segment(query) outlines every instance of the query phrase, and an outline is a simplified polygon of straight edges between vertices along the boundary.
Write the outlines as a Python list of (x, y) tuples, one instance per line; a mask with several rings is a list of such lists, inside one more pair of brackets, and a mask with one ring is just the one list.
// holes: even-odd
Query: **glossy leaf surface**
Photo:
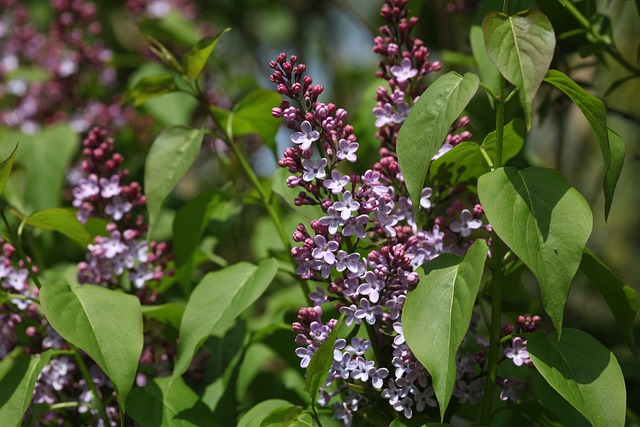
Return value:
[(142, 314), (138, 298), (124, 293), (93, 285), (72, 286), (45, 282), (40, 291), (40, 301), (46, 317), (50, 324), (62, 337), (87, 353), (98, 365), (111, 380), (115, 386), (119, 399), (123, 405), (135, 378), (143, 342)]
[(520, 171), (509, 167), (495, 170), (482, 176), (478, 181), (478, 193), (486, 215), (494, 230), (506, 244), (529, 268), (538, 280), (543, 306), (551, 318), (556, 329), (561, 331), (564, 307), (572, 280), (580, 264), (583, 249), (592, 229), (592, 216), (589, 206), (582, 196), (555, 170), (540, 168), (529, 168)]
[(91, 236), (83, 224), (77, 218), (73, 210), (62, 208), (52, 208), (40, 211), (36, 211), (27, 217), (26, 224), (36, 228), (58, 232), (66, 236), (80, 245), (84, 247), (90, 242)]
[(604, 299), (613, 314), (627, 344), (634, 354), (637, 350), (635, 344), (633, 329), (634, 320), (637, 314), (639, 306), (638, 295), (634, 289), (620, 280), (593, 252), (585, 248), (580, 266), (580, 270), (582, 271)]
[(453, 390), (456, 378), (456, 353), (468, 329), (473, 308), (482, 278), (484, 263), (488, 253), (488, 245), (482, 240), (478, 240), (468, 249), (464, 258), (449, 254), (444, 254), (430, 261), (419, 269), (420, 281), (416, 287), (408, 292), (402, 315), (403, 334), (408, 345), (416, 357), (427, 369), (431, 374), (434, 390), (439, 403), (441, 418), (443, 418)]
[(176, 126), (164, 130), (155, 140), (150, 150), (145, 164), (144, 187), (149, 215), (149, 230), (151, 231), (156, 223), (160, 214), (163, 202), (195, 160), (199, 152), (204, 133), (202, 129), (198, 129)]
[(172, 392), (168, 393), (170, 377), (155, 378), (142, 388), (137, 387), (132, 390), (127, 400), (128, 414), (142, 427), (196, 427), (204, 425), (211, 425), (212, 413), (200, 399), (196, 393), (179, 377), (172, 386)]
[[(410, 196), (412, 200), (419, 200), (428, 169), (432, 159), (443, 144), (451, 126), (460, 115), (476, 92), (479, 84), (479, 79), (475, 74), (467, 73), (463, 76), (455, 72), (450, 72), (435, 80), (421, 96), (418, 101), (411, 109), (410, 113), (402, 126), (397, 139), (397, 150), (400, 167)], [(414, 203), (414, 209), (417, 213), (419, 203)]]
[(530, 9), (511, 16), (498, 12), (490, 12), (483, 21), (483, 28), (485, 43), (488, 55), (505, 78), (519, 89), (519, 96), (524, 109), (527, 128), (531, 128), (533, 100), (552, 60), (555, 47), (555, 35), (551, 24), (546, 16), (537, 9)]
[(215, 36), (211, 37), (207, 37), (199, 41), (190, 51), (186, 53), (184, 59), (185, 67), (185, 71), (188, 76), (193, 79), (197, 79), (206, 65), (208, 60), (216, 46), (221, 36), (231, 29), (227, 27)]
[(545, 334), (539, 331), (529, 337), (527, 343), (528, 352), (536, 368), (549, 384), (596, 427), (621, 427), (625, 425), (626, 403), (626, 392), (624, 378), (619, 365), (614, 355), (593, 337), (583, 331), (575, 329), (565, 329), (559, 341), (557, 333)]
[(5, 160), (0, 163), (0, 195), (1, 195), (5, 187), (11, 173), (16, 155), (18, 146), (16, 146), (10, 155)]
[(23, 417), (33, 399), (33, 392), (38, 376), (46, 364), (50, 361), (51, 353), (47, 351), (40, 354), (30, 355), (23, 354), (13, 358), (13, 355), (9, 355), (1, 362), (12, 365), (8, 370), (3, 372), (3, 374), (0, 378), (0, 425), (9, 427), (12, 426), (21, 426), (23, 421)]
[(580, 109), (591, 126), (601, 151), (604, 162), (604, 175), (603, 186), (605, 198), (605, 219), (608, 218), (617, 182), (622, 170), (625, 154), (625, 147), (621, 137), (607, 127), (607, 112), (604, 102), (587, 92), (562, 72), (550, 69), (544, 81), (553, 85), (567, 95)]
[(231, 266), (219, 271), (208, 273), (196, 287), (190, 297), (185, 309), (180, 327), (180, 341), (178, 355), (173, 374), (174, 378), (182, 375), (187, 369), (195, 352), (207, 337), (224, 327), (230, 326), (237, 316), (259, 298), (274, 278), (277, 270), (277, 261), (273, 259), (267, 259), (260, 262), (257, 266), (243, 262)]

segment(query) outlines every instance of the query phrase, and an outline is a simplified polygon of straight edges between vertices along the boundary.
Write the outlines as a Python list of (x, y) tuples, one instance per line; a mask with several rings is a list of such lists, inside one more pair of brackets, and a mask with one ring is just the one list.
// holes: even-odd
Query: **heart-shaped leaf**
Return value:
[(549, 384), (576, 409), (589, 420), (594, 427), (621, 427), (625, 426), (626, 404), (626, 392), (624, 378), (615, 356), (605, 347), (586, 332), (575, 329), (564, 329), (560, 338), (556, 332), (546, 335), (539, 330), (527, 339), (527, 350), (536, 368)]
[[(464, 109), (475, 94), (479, 85), (479, 79), (475, 74), (467, 73), (463, 76), (455, 72), (449, 72), (435, 80), (421, 96), (411, 110), (400, 130), (397, 141), (397, 152), (400, 166), (411, 200), (419, 200), (428, 169), (432, 159), (444, 143), (452, 124), (462, 113)], [(419, 203), (413, 203), (416, 215), (419, 208)]]
[(488, 55), (501, 73), (508, 81), (519, 88), (519, 96), (524, 109), (527, 129), (531, 129), (533, 99), (550, 65), (555, 47), (555, 35), (551, 24), (546, 16), (537, 9), (533, 8), (510, 16), (500, 12), (490, 12), (483, 21), (483, 29), (486, 47)]
[(163, 202), (195, 160), (199, 152), (204, 134), (202, 129), (198, 129), (176, 126), (164, 130), (155, 140), (145, 162), (145, 171), (144, 184), (149, 216), (149, 234), (152, 231), (159, 217)]
[(495, 170), (482, 176), (478, 181), (478, 193), (487, 218), (497, 234), (507, 245), (527, 266), (538, 280), (543, 306), (551, 318), (556, 329), (561, 331), (564, 307), (572, 280), (580, 264), (583, 249), (592, 229), (592, 216), (589, 206), (582, 196), (555, 170), (535, 167), (520, 171), (509, 167)]
[(633, 329), (634, 320), (638, 310), (639, 305), (638, 296), (635, 290), (630, 286), (624, 283), (590, 250), (585, 248), (580, 266), (581, 270), (601, 295), (611, 310), (627, 344), (634, 353), (637, 351), (635, 344)]
[(468, 250), (463, 258), (450, 254), (444, 254), (427, 263), (419, 271), (420, 281), (416, 287), (408, 292), (402, 315), (403, 334), (409, 347), (416, 357), (427, 369), (431, 375), (436, 396), (439, 403), (441, 418), (443, 419), (454, 387), (457, 373), (456, 364), (456, 352), (468, 329), (474, 305), (482, 277), (484, 264), (488, 253), (488, 245), (482, 240), (477, 240)]
[(45, 282), (40, 291), (40, 301), (46, 317), (50, 324), (62, 337), (87, 353), (99, 366), (115, 385), (122, 408), (135, 378), (143, 343), (142, 315), (139, 300), (135, 296), (93, 285), (74, 286)]
[(605, 199), (605, 220), (608, 218), (616, 185), (622, 170), (625, 154), (625, 146), (619, 135), (607, 127), (607, 112), (604, 102), (587, 92), (562, 72), (550, 69), (544, 81), (553, 85), (567, 95), (580, 109), (591, 126), (603, 156), (605, 171), (603, 184)]
[(11, 364), (10, 368), (6, 370), (0, 378), (0, 425), (5, 426), (22, 426), (24, 415), (33, 399), (33, 391), (38, 377), (43, 368), (51, 360), (51, 352), (47, 351), (40, 354), (30, 355), (19, 355), (14, 359), (12, 354), (2, 361), (2, 364)]
[(180, 339), (179, 350), (173, 374), (173, 378), (181, 376), (187, 370), (195, 352), (206, 338), (217, 331), (230, 325), (241, 313), (261, 296), (273, 279), (277, 271), (277, 260), (270, 258), (260, 262), (258, 266), (244, 262), (236, 264), (219, 271), (208, 273), (196, 287), (192, 293), (185, 308), (180, 327)]

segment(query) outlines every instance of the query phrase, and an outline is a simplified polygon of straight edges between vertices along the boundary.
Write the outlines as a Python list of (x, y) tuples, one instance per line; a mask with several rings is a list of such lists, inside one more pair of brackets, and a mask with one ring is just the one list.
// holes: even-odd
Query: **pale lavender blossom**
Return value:
[(318, 260), (324, 260), (325, 263), (330, 264), (334, 264), (336, 259), (334, 253), (339, 249), (339, 245), (336, 241), (332, 240), (327, 241), (325, 237), (321, 235), (316, 235), (315, 240), (316, 248), (313, 249), (312, 254), (313, 257)]
[(369, 216), (364, 214), (356, 217), (350, 217), (347, 221), (343, 228), (343, 235), (348, 237), (349, 236), (354, 235), (358, 238), (366, 238), (366, 230), (365, 226), (369, 221)]
[(452, 232), (460, 233), (464, 237), (468, 237), (473, 229), (479, 229), (482, 225), (482, 221), (477, 219), (473, 219), (473, 215), (468, 209), (463, 209), (460, 215), (460, 221), (455, 221), (451, 223), (450, 228)]
[(309, 182), (313, 181), (315, 179), (323, 179), (326, 177), (326, 173), (325, 169), (327, 165), (327, 159), (322, 158), (314, 162), (309, 159), (305, 159), (301, 162), (304, 169), (303, 178), (304, 181)]
[(345, 225), (346, 221), (338, 211), (333, 207), (329, 207), (327, 210), (327, 215), (319, 219), (319, 223), (324, 226), (328, 227), (329, 234), (336, 234), (339, 226)]
[(517, 366), (521, 366), (526, 363), (530, 360), (528, 352), (526, 349), (526, 343), (519, 337), (515, 337), (512, 341), (512, 346), (505, 349), (504, 353), (507, 358), (512, 359), (513, 363)]
[(358, 150), (359, 144), (356, 142), (349, 141), (345, 139), (341, 139), (339, 142), (339, 146), (336, 155), (338, 159), (343, 160), (345, 159), (351, 162), (356, 162), (357, 159), (356, 152)]
[(357, 212), (360, 207), (359, 203), (353, 199), (353, 195), (350, 191), (346, 191), (343, 195), (343, 201), (334, 203), (332, 207), (338, 212), (340, 213), (342, 218), (346, 221), (351, 217), (351, 212)]
[(324, 181), (323, 186), (329, 190), (331, 190), (333, 194), (337, 194), (343, 191), (344, 187), (349, 184), (350, 180), (348, 175), (343, 176), (339, 171), (333, 170), (331, 174), (331, 178)]
[(418, 74), (418, 70), (412, 67), (411, 60), (408, 58), (404, 58), (402, 61), (400, 66), (396, 65), (390, 68), (391, 73), (395, 76), (396, 80), (400, 83), (414, 77)]
[(375, 126), (379, 128), (395, 122), (395, 114), (390, 103), (386, 103), (381, 107), (377, 107), (373, 109), (373, 113), (376, 118)]
[(355, 317), (361, 321), (356, 320), (357, 325), (364, 319), (368, 324), (373, 325), (376, 321), (376, 317), (382, 316), (382, 310), (380, 306), (375, 304), (372, 305), (368, 299), (362, 298), (360, 301), (360, 308), (357, 309), (355, 313)]
[(320, 138), (320, 133), (314, 129), (309, 121), (303, 121), (301, 125), (301, 131), (293, 133), (290, 138), (291, 141), (296, 144), (299, 144), (302, 150), (306, 150), (310, 148), (312, 143), (316, 141)]
[(420, 202), (420, 206), (424, 208), (424, 209), (428, 209), (431, 207), (431, 203), (430, 198), (432, 195), (432, 189), (428, 187), (427, 187), (422, 190), (421, 195)]
[(99, 182), (102, 189), (101, 192), (101, 196), (106, 199), (111, 198), (120, 194), (121, 192), (120, 177), (117, 173), (108, 179), (106, 178), (100, 178)]

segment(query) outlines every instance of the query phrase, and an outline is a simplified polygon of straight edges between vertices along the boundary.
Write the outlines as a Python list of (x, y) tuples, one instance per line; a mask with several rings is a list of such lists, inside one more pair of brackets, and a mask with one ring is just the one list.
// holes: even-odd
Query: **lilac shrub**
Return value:
[[(421, 193), (419, 218), (414, 217), (413, 201), (409, 198), (399, 166), (395, 147), (398, 133), (411, 108), (427, 86), (425, 76), (441, 69), (441, 63), (429, 61), (429, 51), (422, 41), (410, 36), (418, 18), (409, 17), (405, 0), (387, 0), (380, 11), (387, 24), (379, 29), (382, 35), (375, 38), (374, 51), (382, 57), (376, 75), (387, 83), (378, 88), (373, 113), (381, 146), (379, 161), (362, 175), (349, 175), (340, 165), (356, 162), (359, 144), (345, 110), (318, 100), (324, 87), (315, 85), (296, 56), (279, 55), (269, 66), (274, 70), (270, 79), (285, 98), (273, 115), (284, 120), (293, 133), (290, 138), (294, 146), (285, 150), (279, 164), (291, 173), (286, 185), (301, 190), (294, 204), (319, 206), (324, 214), (307, 225), (300, 224), (292, 238), (301, 245), (292, 249), (299, 277), (320, 283), (310, 297), (315, 306), (299, 310), (298, 321), (293, 324), (301, 367), (307, 368), (312, 357), (338, 323), (334, 316), (323, 324), (321, 306), (330, 303), (338, 314), (343, 314), (347, 326), (364, 326), (368, 338), (337, 339), (334, 345), (333, 363), (317, 402), (324, 406), (332, 405), (335, 418), (350, 426), (356, 411), (383, 399), (396, 411), (411, 419), (415, 413), (433, 414), (437, 404), (428, 371), (415, 357), (403, 338), (401, 315), (408, 288), (419, 284), (416, 268), (444, 253), (463, 255), (474, 239), (488, 239), (491, 229), (475, 196), (463, 188), (425, 187)], [(477, 330), (477, 323), (473, 321), (457, 358), (458, 375), (453, 394), (460, 403), (478, 404), (485, 389), (482, 367), (487, 347)], [(465, 128), (470, 119), (463, 117), (457, 121), (435, 159), (472, 136)], [(512, 353), (520, 362), (525, 355), (520, 338), (514, 338)], [(504, 379), (504, 395), (513, 397), (517, 390), (514, 380)]]
[(102, 27), (96, 4), (82, 0), (51, 0), (50, 4), (54, 15), (47, 32), (40, 33), (30, 18), (27, 6), (23, 2), (12, 0), (2, 0), (0, 20), (0, 94), (3, 99), (0, 109), (0, 124), (12, 128), (17, 128), (27, 134), (37, 133), (43, 125), (66, 121), (76, 132), (83, 133), (95, 125), (117, 129), (134, 120), (135, 114), (131, 108), (121, 106), (116, 99), (108, 99), (100, 88), (114, 88), (116, 72), (111, 63), (113, 54), (101, 40)]

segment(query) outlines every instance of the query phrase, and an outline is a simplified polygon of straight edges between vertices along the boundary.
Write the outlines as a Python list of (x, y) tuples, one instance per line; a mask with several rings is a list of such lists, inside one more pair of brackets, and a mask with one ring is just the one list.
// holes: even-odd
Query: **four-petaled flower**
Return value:
[(455, 221), (451, 223), (450, 228), (452, 232), (460, 233), (463, 237), (467, 237), (471, 234), (471, 230), (480, 228), (482, 225), (482, 221), (478, 219), (473, 219), (473, 215), (468, 209), (463, 209), (460, 215), (460, 221)]
[(326, 173), (325, 169), (327, 165), (327, 159), (322, 158), (314, 162), (309, 159), (305, 159), (301, 162), (304, 169), (303, 178), (304, 181), (309, 182), (313, 181), (313, 179), (323, 179), (326, 177)]
[(334, 252), (338, 250), (339, 244), (335, 241), (331, 240), (327, 241), (325, 237), (321, 235), (317, 235), (315, 238), (315, 243), (317, 247), (312, 251), (312, 254), (315, 259), (322, 260), (328, 264), (332, 265), (335, 261), (335, 257)]
[(293, 133), (290, 138), (291, 141), (296, 144), (300, 144), (301, 149), (305, 150), (309, 149), (312, 143), (316, 141), (320, 138), (320, 134), (318, 131), (314, 130), (310, 122), (304, 120), (301, 125), (301, 131)]
[(354, 200), (351, 191), (346, 191), (343, 195), (343, 202), (338, 202), (334, 203), (332, 207), (341, 214), (341, 216), (344, 220), (348, 220), (351, 216), (351, 212), (353, 211), (357, 212), (360, 208), (360, 204)]
[(336, 155), (338, 159), (343, 160), (345, 159), (351, 162), (356, 162), (357, 159), (356, 152), (358, 150), (359, 144), (356, 142), (349, 141), (345, 139), (341, 139), (339, 142), (339, 146)]
[(409, 79), (414, 77), (418, 74), (418, 70), (412, 67), (411, 60), (408, 58), (404, 58), (402, 61), (400, 66), (396, 65), (391, 67), (390, 70), (391, 72), (399, 83), (403, 82)]
[(525, 345), (527, 343), (523, 341), (521, 337), (517, 337), (512, 340), (512, 347), (507, 347), (504, 352), (505, 356), (513, 361), (516, 366), (521, 366), (526, 363), (530, 360), (528, 352)]
[(333, 194), (337, 194), (341, 192), (346, 185), (351, 181), (348, 175), (343, 176), (339, 171), (333, 170), (331, 174), (331, 178), (323, 181), (323, 186), (328, 189), (332, 191)]

